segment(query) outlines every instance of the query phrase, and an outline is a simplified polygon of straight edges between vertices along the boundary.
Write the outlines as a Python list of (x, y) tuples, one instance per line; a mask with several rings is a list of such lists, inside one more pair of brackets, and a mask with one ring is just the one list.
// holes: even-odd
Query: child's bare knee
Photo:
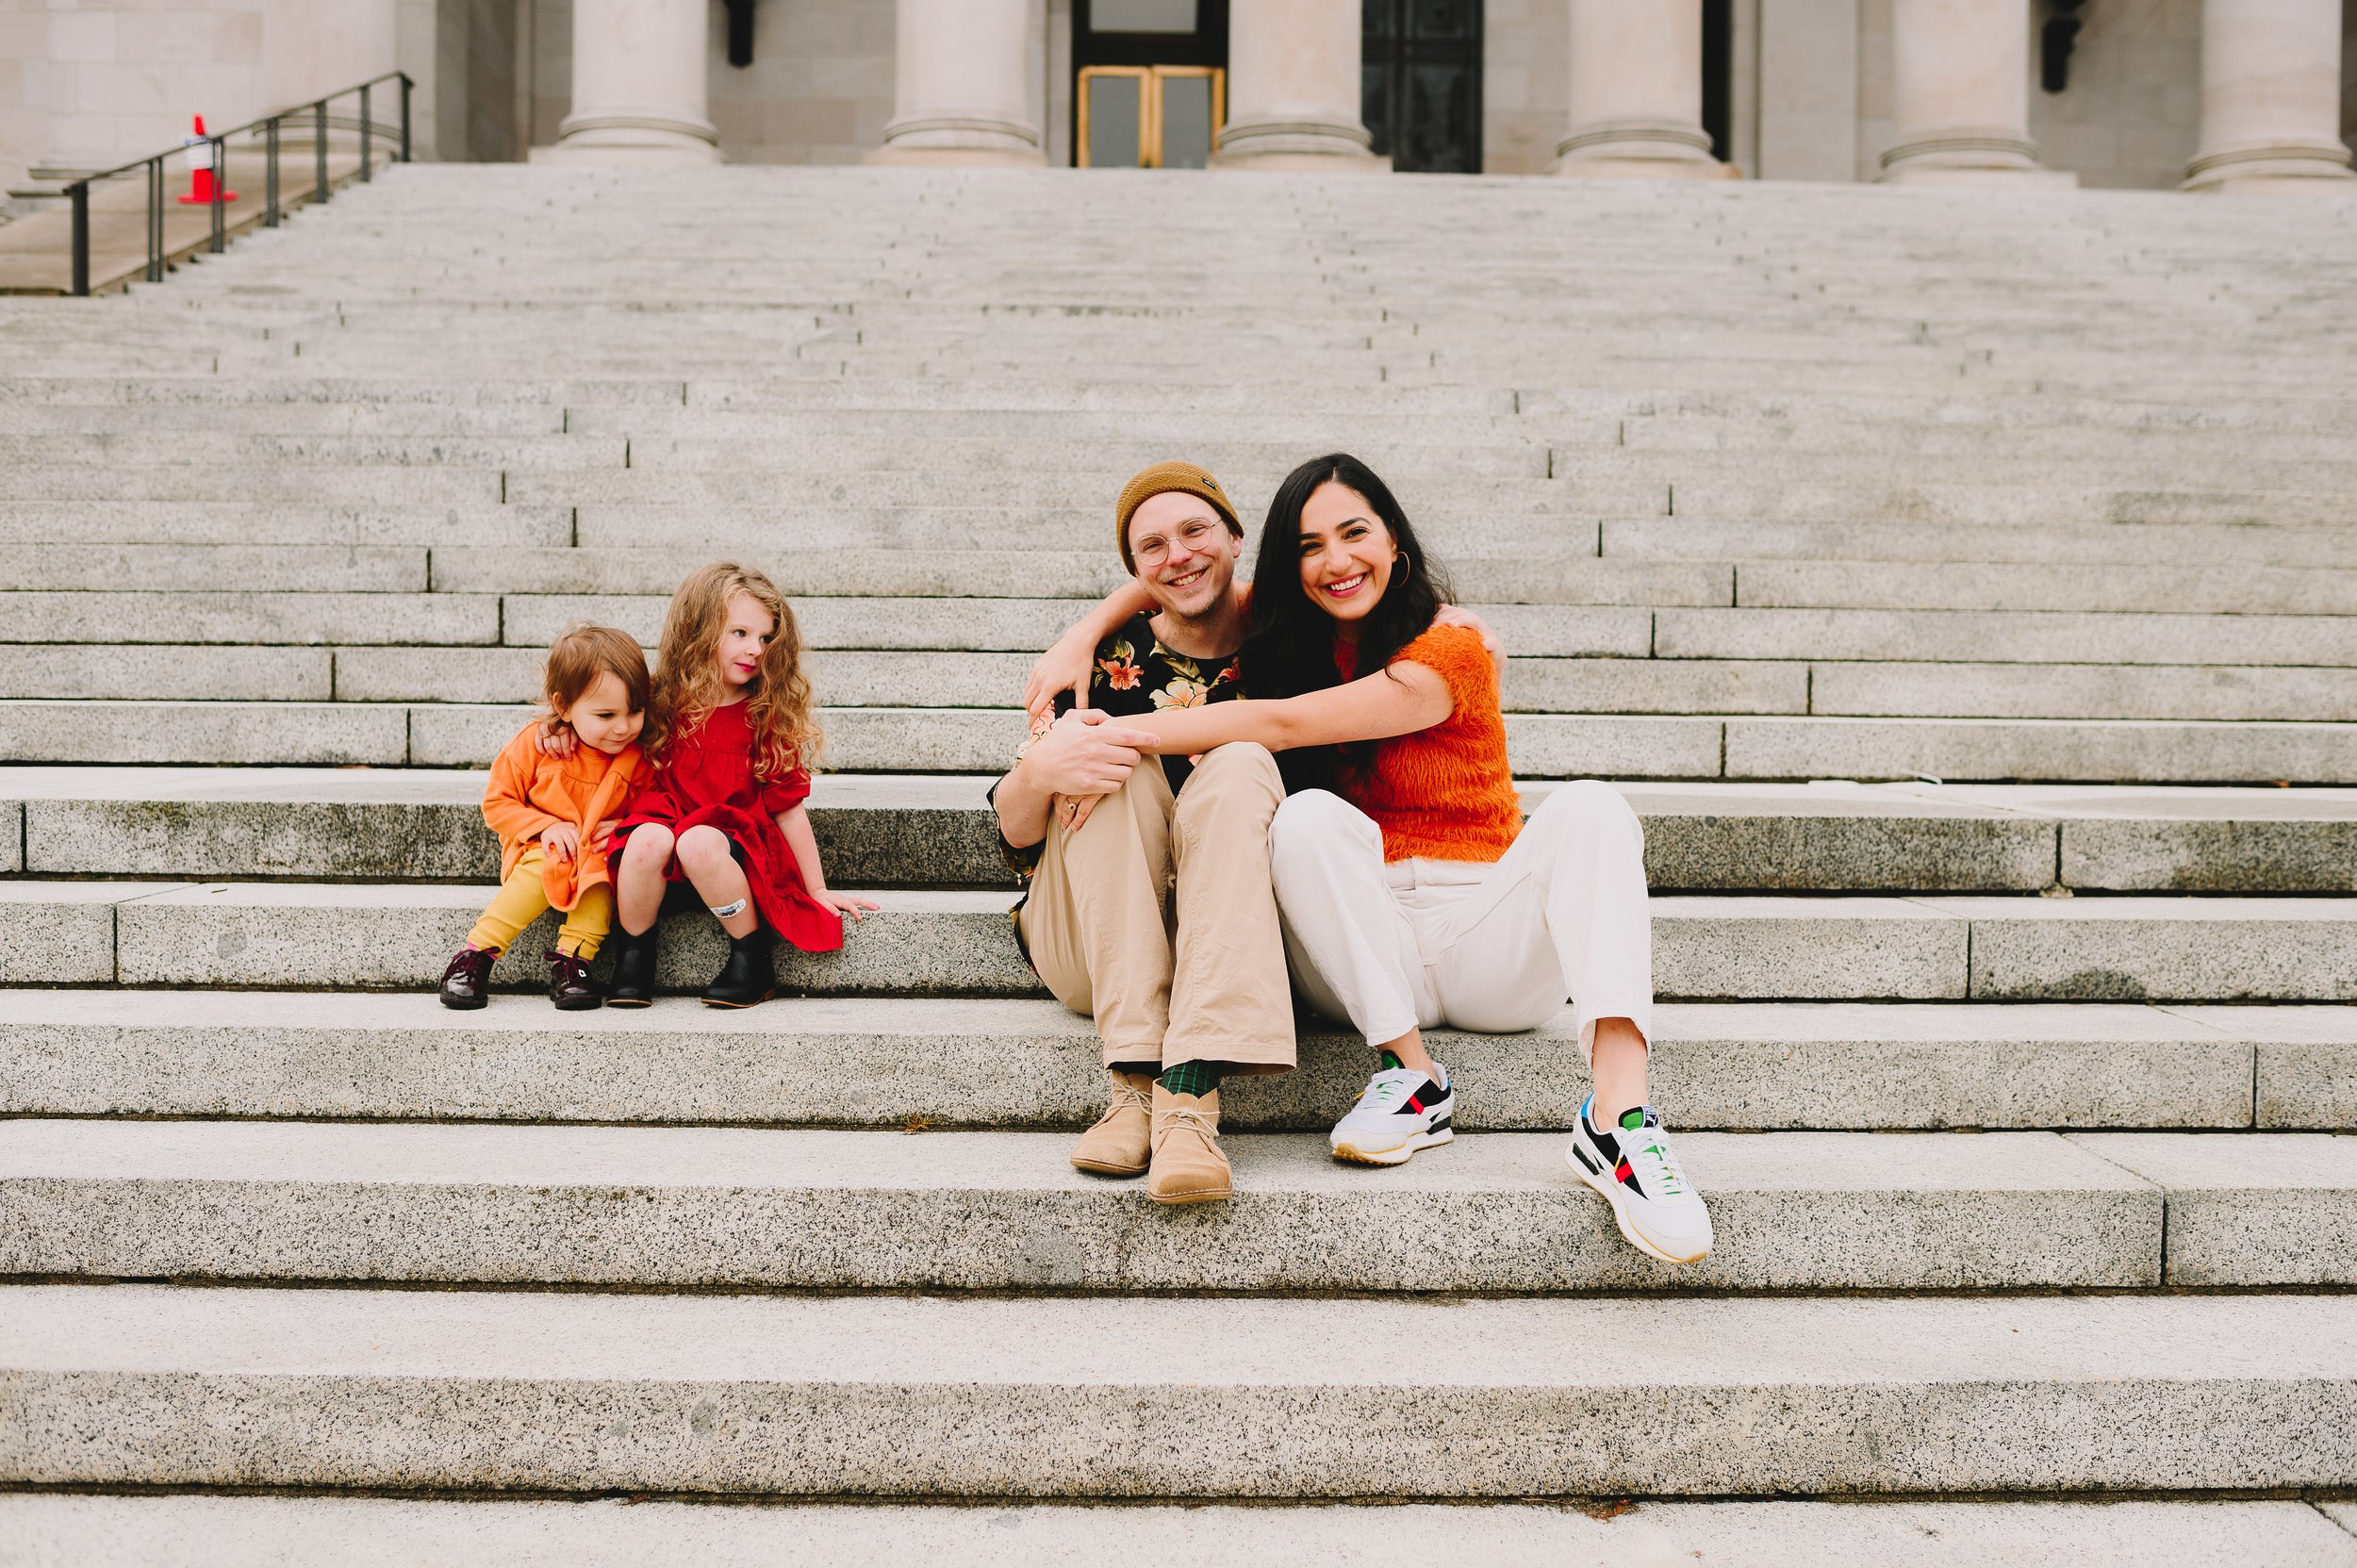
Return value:
[(658, 873), (667, 863), (674, 850), (674, 837), (668, 830), (659, 825), (645, 824), (634, 829), (624, 843), (622, 863), (625, 867), (646, 867)]
[(687, 830), (676, 840), (676, 852), (683, 867), (694, 869), (717, 868), (733, 859), (730, 841), (725, 834), (711, 826), (698, 826)]

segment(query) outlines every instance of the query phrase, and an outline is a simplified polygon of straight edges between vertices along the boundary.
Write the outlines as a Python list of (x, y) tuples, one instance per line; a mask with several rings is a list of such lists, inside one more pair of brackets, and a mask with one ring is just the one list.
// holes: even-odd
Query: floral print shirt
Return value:
[[(1170, 650), (1153, 634), (1151, 611), (1141, 615), (1098, 644), (1089, 693), (1091, 705), (1114, 716), (1141, 715), (1171, 708), (1194, 707), (1242, 696), (1238, 656), (1200, 660)], [(1165, 755), (1161, 760), (1174, 796), (1182, 788), (1194, 764), (1185, 755)], [(1040, 846), (1018, 850), (1001, 843), (1009, 863), (1026, 877), (1037, 866)], [(1056, 714), (1067, 713), (1073, 704), (1068, 692), (1058, 697)]]

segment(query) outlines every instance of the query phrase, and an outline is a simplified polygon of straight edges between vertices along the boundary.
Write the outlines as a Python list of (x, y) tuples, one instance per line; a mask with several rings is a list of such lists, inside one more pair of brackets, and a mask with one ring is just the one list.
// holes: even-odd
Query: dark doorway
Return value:
[(1711, 155), (1722, 162), (1731, 161), (1733, 41), (1732, 0), (1703, 0), (1702, 69), (1702, 124), (1711, 140)]
[(1483, 0), (1364, 0), (1362, 29), (1362, 116), (1376, 154), (1391, 156), (1394, 168), (1404, 172), (1479, 173), (1482, 167)]
[(1211, 156), (1224, 114), (1228, 34), (1228, 0), (1073, 0), (1073, 143), (1077, 164), (1093, 167), (1203, 167)]

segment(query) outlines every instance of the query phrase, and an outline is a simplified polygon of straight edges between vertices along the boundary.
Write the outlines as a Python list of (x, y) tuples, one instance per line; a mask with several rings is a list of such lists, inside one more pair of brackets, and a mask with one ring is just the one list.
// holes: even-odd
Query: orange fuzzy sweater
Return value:
[[(1449, 718), (1425, 730), (1376, 743), (1370, 767), (1346, 776), (1342, 794), (1380, 826), (1387, 863), (1414, 857), (1491, 864), (1501, 858), (1521, 831), (1522, 812), (1508, 763), (1496, 670), (1476, 631), (1436, 624), (1403, 648), (1391, 661), (1421, 663), (1442, 677), (1454, 703)], [(1345, 682), (1353, 678), (1356, 648), (1337, 643), (1337, 667)]]
[(504, 882), (545, 830), (559, 820), (578, 828), (582, 847), (576, 861), (544, 860), (543, 883), (552, 907), (569, 912), (576, 907), (582, 891), (612, 880), (606, 853), (592, 846), (593, 830), (620, 817), (642, 753), (635, 743), (615, 756), (580, 744), (569, 758), (548, 757), (537, 751), (538, 723), (519, 731), (493, 763), (484, 800), (484, 817), (502, 841), (501, 881)]

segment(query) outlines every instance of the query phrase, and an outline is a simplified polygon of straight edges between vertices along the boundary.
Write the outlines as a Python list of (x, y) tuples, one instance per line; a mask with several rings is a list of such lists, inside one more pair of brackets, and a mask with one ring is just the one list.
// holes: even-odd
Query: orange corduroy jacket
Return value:
[(548, 827), (560, 821), (573, 824), (582, 835), (579, 856), (568, 862), (544, 858), (543, 882), (551, 906), (567, 912), (575, 908), (584, 890), (612, 881), (605, 851), (590, 845), (595, 827), (620, 817), (642, 756), (635, 743), (615, 756), (581, 744), (568, 759), (544, 756), (536, 747), (539, 725), (528, 725), (507, 744), (493, 764), (483, 804), (484, 817), (502, 841), (501, 879), (504, 882)]

